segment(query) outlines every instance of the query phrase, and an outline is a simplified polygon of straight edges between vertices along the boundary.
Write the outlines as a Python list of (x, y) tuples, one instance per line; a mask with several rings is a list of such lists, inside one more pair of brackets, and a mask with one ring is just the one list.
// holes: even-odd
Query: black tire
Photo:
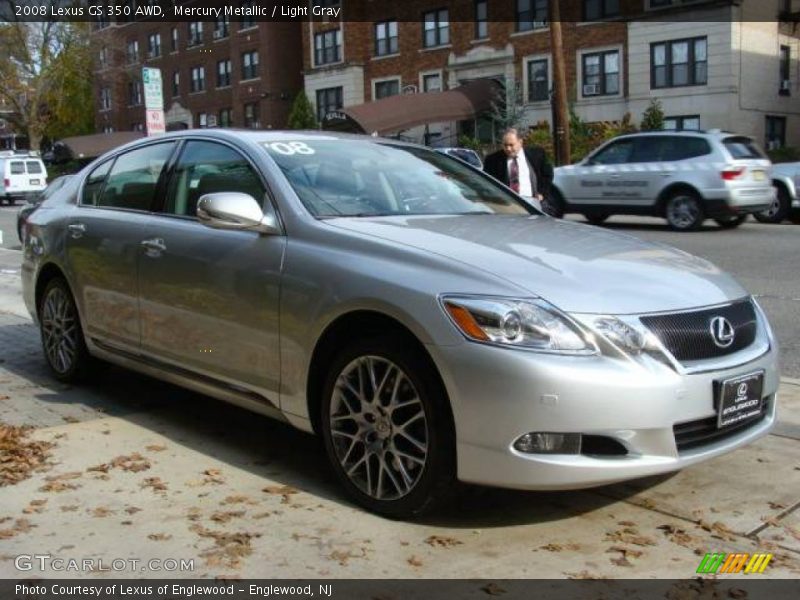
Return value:
[[(364, 508), (390, 518), (405, 519), (420, 516), (448, 498), (455, 485), (455, 436), (447, 395), (435, 369), (427, 358), (400, 336), (359, 339), (344, 347), (332, 360), (328, 368), (323, 388), (319, 423), (326, 451), (337, 477), (349, 496)], [(375, 398), (375, 386), (378, 390), (378, 404), (362, 401), (359, 396)], [(358, 392), (354, 388), (356, 375), (363, 378), (363, 388)], [(411, 443), (410, 438), (426, 448), (424, 453)], [(367, 377), (368, 368), (375, 374), (374, 378)], [(338, 389), (347, 389), (347, 393), (336, 393), (338, 383)], [(393, 402), (397, 408), (389, 410)]]
[(545, 195), (541, 203), (543, 212), (552, 217), (560, 219), (564, 217), (566, 204), (561, 194), (557, 189), (553, 188)]
[(694, 231), (700, 228), (705, 218), (703, 207), (699, 196), (692, 190), (687, 189), (674, 191), (666, 200), (664, 204), (664, 215), (670, 227), (676, 231)]
[(724, 229), (733, 229), (738, 227), (747, 220), (747, 215), (732, 215), (727, 217), (719, 217), (714, 219), (719, 226)]
[(593, 214), (586, 214), (584, 215), (587, 220), (590, 223), (594, 225), (600, 225), (606, 221), (611, 215), (607, 213), (595, 213)]
[(753, 214), (759, 222), (775, 224), (780, 223), (789, 216), (791, 209), (791, 201), (788, 192), (784, 186), (780, 184), (776, 184), (776, 197), (769, 209)]
[(70, 383), (83, 380), (91, 371), (95, 361), (90, 355), (86, 346), (79, 315), (74, 299), (67, 283), (63, 278), (57, 277), (49, 281), (42, 296), (38, 310), (40, 332), (45, 359), (54, 377), (60, 381)]

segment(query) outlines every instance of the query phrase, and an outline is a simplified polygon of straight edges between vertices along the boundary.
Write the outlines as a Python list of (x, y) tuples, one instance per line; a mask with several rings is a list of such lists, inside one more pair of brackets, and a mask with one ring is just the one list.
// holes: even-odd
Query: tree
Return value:
[(91, 131), (94, 108), (91, 86), (91, 62), (89, 46), (89, 24), (73, 22), (6, 22), (0, 22), (0, 100), (11, 112), (7, 119), (19, 133), (27, 135), (31, 149), (39, 149), (43, 137), (50, 135), (71, 135)]
[(490, 116), (501, 132), (506, 129), (520, 127), (523, 118), (522, 99), (522, 85), (516, 79), (507, 79), (505, 87), (498, 87), (493, 96), (490, 106)]
[(643, 131), (655, 131), (662, 130), (663, 128), (665, 116), (661, 102), (655, 98), (651, 100), (649, 105), (643, 114), (642, 120), (640, 128)]
[(288, 126), (292, 129), (313, 129), (317, 127), (316, 117), (312, 107), (304, 91), (300, 90), (293, 103), (288, 120)]

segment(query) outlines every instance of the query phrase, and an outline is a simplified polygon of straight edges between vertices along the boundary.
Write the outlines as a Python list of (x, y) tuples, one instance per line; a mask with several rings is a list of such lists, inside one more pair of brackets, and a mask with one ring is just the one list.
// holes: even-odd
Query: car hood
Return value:
[[(355, 218), (336, 218), (325, 221), (332, 226), (418, 249), (483, 270), (514, 284), (524, 292), (544, 298), (563, 310), (578, 313), (615, 314), (635, 314), (691, 308), (722, 303), (743, 297), (748, 294), (734, 279), (709, 262), (668, 246), (646, 242), (632, 236), (585, 225), (552, 219), (544, 216), (520, 217), (485, 215), (438, 216)], [(443, 289), (439, 292), (457, 293), (462, 290)]]

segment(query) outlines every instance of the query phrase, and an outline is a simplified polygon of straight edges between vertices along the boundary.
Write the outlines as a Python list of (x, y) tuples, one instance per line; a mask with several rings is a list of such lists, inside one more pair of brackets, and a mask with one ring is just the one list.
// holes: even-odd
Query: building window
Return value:
[(177, 28), (173, 27), (171, 30), (171, 52), (177, 52), (179, 48), (179, 34)]
[(100, 48), (98, 55), (98, 60), (99, 68), (103, 69), (108, 66), (108, 48), (104, 46)]
[(781, 95), (790, 95), (791, 91), (791, 50), (790, 46), (782, 45), (780, 48), (780, 64), (779, 68), (780, 84), (779, 90)]
[(474, 9), (475, 7), (475, 31), (474, 33), (475, 39), (483, 39), (488, 38), (488, 0), (475, 0)]
[(188, 28), (188, 34), (189, 38), (187, 44), (188, 47), (191, 47), (203, 44), (203, 21), (195, 21), (189, 23)]
[(328, 113), (336, 111), (342, 108), (343, 104), (343, 87), (338, 87), (322, 89), (316, 91), (316, 114), (318, 122), (322, 122)]
[(113, 126), (109, 125), (104, 125), (103, 128), (103, 133), (107, 133), (106, 134), (115, 132)]
[(256, 103), (248, 103), (244, 105), (244, 124), (246, 128), (260, 128), (258, 104)]
[(377, 100), (391, 96), (398, 95), (400, 92), (400, 80), (398, 79), (379, 81), (374, 83), (374, 99)]
[(172, 93), (173, 97), (180, 96), (180, 72), (176, 70), (173, 72), (172, 85)]
[(192, 68), (191, 73), (191, 77), (190, 92), (200, 92), (205, 90), (205, 70), (203, 66)]
[(242, 54), (242, 80), (248, 80), (258, 77), (258, 72), (259, 56), (257, 51), (251, 51)]
[(785, 117), (767, 116), (766, 119), (766, 148), (769, 150), (774, 150), (785, 147), (786, 143), (786, 125), (787, 121)]
[(157, 34), (150, 34), (148, 37), (148, 57), (151, 58), (159, 57), (161, 54), (161, 38), (160, 34), (156, 33)]
[(528, 61), (527, 65), (528, 87), (528, 102), (541, 102), (548, 101), (550, 97), (549, 66), (549, 61), (545, 58)]
[(700, 118), (697, 114), (690, 116), (673, 116), (665, 117), (663, 124), (663, 129), (673, 131), (700, 131)]
[(228, 16), (223, 16), (218, 19), (215, 23), (213, 34), (213, 40), (221, 39), (225, 38), (229, 36), (229, 29), (230, 21)]
[(133, 80), (128, 82), (128, 104), (131, 106), (136, 106), (142, 104), (142, 91), (141, 82), (137, 80)]
[(196, 125), (199, 128), (208, 128), (208, 116), (206, 112), (202, 112), (197, 114)]
[(707, 81), (707, 38), (703, 37), (651, 44), (651, 85), (653, 89), (696, 85), (705, 85)]
[(442, 91), (442, 78), (441, 73), (432, 73), (428, 74), (422, 74), (422, 90), (424, 93), (433, 92), (438, 92)]
[(322, 65), (341, 61), (341, 55), (342, 35), (340, 29), (337, 29), (315, 34), (315, 65)]
[(593, 21), (620, 16), (619, 0), (584, 0), (583, 5), (584, 21)]
[(230, 127), (233, 125), (232, 108), (225, 108), (220, 110), (218, 116), (218, 123), (219, 127)]
[(106, 87), (102, 87), (100, 91), (100, 100), (101, 110), (109, 110), (111, 107), (111, 97), (110, 88)]
[(230, 60), (222, 60), (217, 62), (217, 88), (231, 86), (231, 76), (232, 64)]
[(398, 25), (397, 21), (386, 21), (375, 24), (375, 56), (382, 56), (398, 53)]
[(582, 96), (587, 97), (609, 95), (617, 95), (620, 91), (620, 54), (618, 50), (603, 52), (589, 53), (582, 55)]
[(138, 62), (139, 58), (139, 49), (138, 40), (127, 41), (126, 56), (128, 64), (133, 64)]
[(446, 9), (441, 9), (423, 13), (423, 46), (427, 48), (435, 47), (449, 44), (450, 40), (449, 35), (449, 11)]
[[(239, 29), (242, 30), (255, 27), (256, 23), (251, 12), (250, 14), (245, 14), (241, 17), (240, 22)], [(240, 4), (244, 12), (252, 11), (253, 5), (252, 0), (245, 0)]]
[(548, 10), (548, 0), (516, 0), (516, 31), (521, 32), (544, 28), (547, 26)]

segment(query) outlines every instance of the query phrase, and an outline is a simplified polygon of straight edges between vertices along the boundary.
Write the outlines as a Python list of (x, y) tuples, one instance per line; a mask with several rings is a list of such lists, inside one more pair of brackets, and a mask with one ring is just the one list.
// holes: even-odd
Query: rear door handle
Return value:
[(72, 223), (68, 225), (68, 229), (71, 233), (71, 237), (76, 239), (82, 237), (86, 230), (85, 224), (81, 223)]
[(141, 241), (141, 246), (152, 252), (157, 253), (163, 252), (167, 249), (164, 240), (161, 238), (152, 238)]

